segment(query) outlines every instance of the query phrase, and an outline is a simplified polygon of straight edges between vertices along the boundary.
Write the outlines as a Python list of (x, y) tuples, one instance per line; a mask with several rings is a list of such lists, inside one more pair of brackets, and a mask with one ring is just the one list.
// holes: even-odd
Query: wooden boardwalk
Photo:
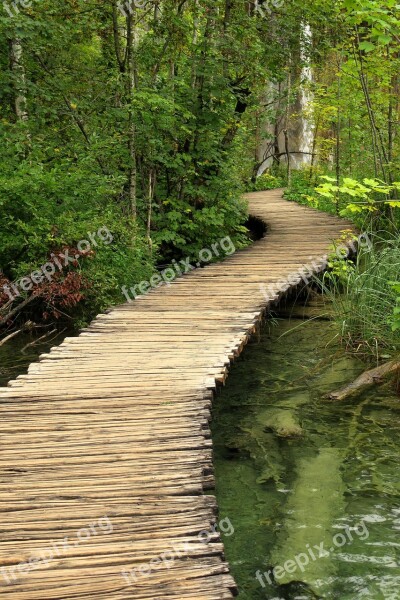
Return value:
[[(325, 254), (347, 224), (335, 218), (284, 201), (279, 190), (249, 194), (250, 212), (269, 223), (268, 235), (248, 249), (229, 257), (222, 263), (194, 271), (173, 283), (99, 317), (79, 337), (67, 339), (6, 388), (0, 388), (0, 531), (0, 589), (3, 600), (162, 599), (214, 600), (232, 598), (236, 591), (214, 522), (218, 521), (215, 498), (203, 493), (213, 487), (211, 445), (209, 423), (214, 386), (225, 379), (230, 362), (239, 355), (261, 318), (268, 303), (276, 299), (288, 276), (293, 286), (298, 278), (292, 276), (306, 263)], [(271, 285), (280, 282), (265, 298), (259, 285)]]

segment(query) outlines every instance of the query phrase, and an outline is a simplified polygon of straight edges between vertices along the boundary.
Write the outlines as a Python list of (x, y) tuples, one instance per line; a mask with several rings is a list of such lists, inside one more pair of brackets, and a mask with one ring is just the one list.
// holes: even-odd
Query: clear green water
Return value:
[[(226, 386), (215, 401), (212, 423), (218, 500), (222, 517), (229, 518), (235, 531), (233, 535), (224, 538), (227, 557), (240, 590), (239, 600), (278, 599), (295, 600), (317, 598), (340, 600), (400, 600), (400, 399), (389, 389), (377, 388), (359, 398), (343, 403), (332, 403), (323, 396), (350, 381), (365, 369), (365, 364), (345, 355), (333, 344), (334, 331), (327, 321), (310, 321), (299, 326), (299, 321), (282, 320), (278, 325), (263, 330), (260, 341), (251, 343), (232, 370)], [(298, 557), (314, 547), (315, 561), (308, 552), (309, 565), (303, 565), (307, 558)], [(272, 567), (283, 567), (276, 571), (275, 583), (270, 571)], [(258, 570), (261, 582), (255, 577)]]

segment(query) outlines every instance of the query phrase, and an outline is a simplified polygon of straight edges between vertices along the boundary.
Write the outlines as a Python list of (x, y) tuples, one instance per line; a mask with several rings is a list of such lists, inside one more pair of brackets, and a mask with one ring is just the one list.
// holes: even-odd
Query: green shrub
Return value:
[(293, 171), (291, 175), (291, 182), (289, 187), (285, 190), (284, 197), (288, 200), (296, 202), (300, 204), (321, 210), (332, 214), (335, 213), (335, 207), (330, 200), (317, 194), (316, 189), (316, 178), (319, 174), (319, 170), (315, 168), (311, 172), (309, 167), (299, 170)]
[[(97, 245), (91, 243), (91, 252), (79, 259), (75, 264), (64, 265), (53, 284), (60, 291), (56, 294), (59, 299), (65, 290), (64, 281), (70, 271), (77, 272), (85, 283), (82, 289), (83, 300), (63, 312), (64, 316), (77, 320), (81, 324), (110, 305), (123, 301), (121, 286), (134, 284), (149, 277), (155, 269), (155, 257), (151, 256), (144, 233), (124, 212), (122, 206), (115, 201), (115, 197), (122, 184), (118, 178), (95, 173), (89, 168), (85, 169), (81, 164), (79, 170), (67, 165), (59, 164), (51, 168), (45, 168), (39, 163), (33, 164), (23, 161), (18, 165), (4, 164), (0, 178), (0, 229), (2, 233), (2, 241), (0, 249), (0, 271), (9, 281), (15, 281), (30, 274), (49, 261), (52, 253), (57, 253), (67, 248), (74, 249), (81, 240), (90, 240), (90, 234), (95, 235), (100, 228), (105, 228), (111, 233), (113, 240), (111, 244), (104, 244), (99, 239)], [(41, 304), (38, 308), (38, 317), (43, 308)], [(54, 306), (49, 306), (50, 312)]]
[(259, 176), (255, 182), (252, 187), (252, 191), (261, 191), (274, 189), (283, 187), (285, 184), (284, 178), (279, 175), (275, 176), (266, 172)]

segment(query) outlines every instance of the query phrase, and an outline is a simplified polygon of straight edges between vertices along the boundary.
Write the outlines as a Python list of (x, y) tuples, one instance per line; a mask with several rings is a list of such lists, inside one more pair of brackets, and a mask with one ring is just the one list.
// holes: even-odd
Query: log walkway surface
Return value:
[[(301, 266), (326, 254), (348, 224), (340, 219), (283, 200), (281, 190), (248, 194), (250, 213), (266, 221), (269, 231), (263, 239), (217, 264), (196, 270), (176, 281), (96, 318), (77, 338), (68, 338), (30, 367), (28, 372), (0, 390), (0, 589), (3, 600), (161, 599), (214, 600), (232, 598), (236, 593), (235, 583), (229, 571), (218, 530), (213, 526), (217, 519), (216, 497), (203, 493), (213, 488), (212, 448), (209, 425), (211, 403), (217, 383), (225, 380), (230, 362), (239, 355), (269, 306), (284, 289), (286, 277), (295, 286)], [(259, 286), (277, 283), (277, 290), (266, 297)]]

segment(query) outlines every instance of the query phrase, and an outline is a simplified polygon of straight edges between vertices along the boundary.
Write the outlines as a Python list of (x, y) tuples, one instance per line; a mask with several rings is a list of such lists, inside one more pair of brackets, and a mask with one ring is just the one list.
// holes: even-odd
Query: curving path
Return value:
[[(216, 383), (224, 381), (229, 364), (242, 350), (270, 302), (300, 280), (299, 269), (326, 254), (332, 242), (348, 224), (336, 218), (284, 201), (279, 190), (249, 194), (250, 212), (268, 222), (269, 234), (251, 247), (219, 263), (192, 272), (168, 286), (161, 287), (98, 318), (78, 338), (70, 338), (30, 367), (29, 372), (0, 390), (0, 590), (3, 600), (168, 599), (214, 600), (231, 598), (237, 591), (224, 556), (218, 530), (226, 525), (218, 520), (215, 497), (203, 494), (213, 487), (211, 445), (209, 423), (211, 402)], [(313, 270), (321, 268), (316, 261)]]

